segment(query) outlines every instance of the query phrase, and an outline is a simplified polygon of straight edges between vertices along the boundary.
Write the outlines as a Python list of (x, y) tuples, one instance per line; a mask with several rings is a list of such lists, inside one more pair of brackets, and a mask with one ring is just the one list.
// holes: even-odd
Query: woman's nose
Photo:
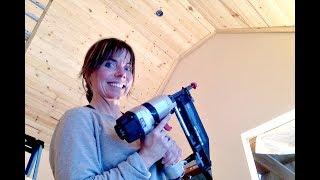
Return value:
[(116, 78), (117, 77), (121, 77), (121, 78), (125, 77), (126, 73), (123, 67), (118, 67), (115, 73)]

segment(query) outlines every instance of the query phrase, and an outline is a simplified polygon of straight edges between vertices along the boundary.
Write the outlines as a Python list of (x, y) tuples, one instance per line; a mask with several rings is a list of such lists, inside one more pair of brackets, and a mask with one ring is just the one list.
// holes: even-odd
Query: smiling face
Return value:
[(92, 73), (90, 78), (91, 84), (91, 88), (93, 92), (93, 96), (98, 96), (103, 98), (117, 100), (126, 95), (127, 95), (132, 85), (133, 79), (132, 68), (132, 64), (130, 61), (130, 54), (125, 50), (119, 50), (103, 62), (99, 68)]

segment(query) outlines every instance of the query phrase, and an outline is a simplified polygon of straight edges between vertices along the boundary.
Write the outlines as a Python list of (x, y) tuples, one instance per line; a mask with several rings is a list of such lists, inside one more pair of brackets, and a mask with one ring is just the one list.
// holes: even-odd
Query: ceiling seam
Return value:
[[(120, 16), (118, 17), (122, 17), (122, 18), (129, 26), (133, 27), (137, 31), (143, 36), (147, 39), (149, 39), (145, 34), (140, 31), (140, 28), (137, 28), (137, 27), (133, 25), (138, 23), (133, 22), (129, 22), (131, 21), (121, 15), (117, 13), (112, 9), (114, 8), (109, 6), (111, 5), (107, 4), (105, 5), (110, 8), (113, 12), (114, 13), (118, 15)], [(170, 55), (156, 43), (151, 41), (150, 42), (154, 43), (157, 47), (158, 48), (166, 55), (171, 59), (173, 59), (175, 58), (170, 56), (172, 55)], [(154, 35), (157, 39), (165, 44), (165, 42), (164, 42), (155, 34), (151, 31), (149, 32)], [(119, 6), (119, 8), (125, 11), (127, 11), (127, 12), (130, 16), (134, 17), (131, 13), (126, 10), (121, 8), (121, 6)], [(176, 52), (176, 51), (172, 49), (172, 52), (173, 50), (175, 54), (178, 54), (178, 52)], [(105, 2), (104, 0), (103, 2)]]
[(222, 5), (230, 12), (231, 12), (231, 16), (234, 18), (235, 18), (232, 13), (233, 13), (238, 15), (240, 21), (246, 25), (247, 25), (247, 27), (251, 28), (251, 26), (247, 23), (245, 21), (242, 16), (241, 16), (239, 12), (236, 12), (230, 8), (230, 7), (225, 4), (227, 3), (225, 3), (221, 0), (219, 0)]
[(272, 26), (268, 24), (264, 18), (253, 5), (249, 0), (247, 0), (248, 2), (257, 13), (260, 17), (265, 23), (268, 27), (270, 27)]

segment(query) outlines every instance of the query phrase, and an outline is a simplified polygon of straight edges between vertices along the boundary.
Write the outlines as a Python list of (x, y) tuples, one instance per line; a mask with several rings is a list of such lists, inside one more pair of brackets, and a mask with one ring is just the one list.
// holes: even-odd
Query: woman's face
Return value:
[(119, 99), (123, 96), (127, 95), (132, 85), (133, 79), (132, 68), (130, 60), (130, 55), (127, 51), (123, 50), (122, 51), (118, 51), (112, 56), (108, 59), (106, 59), (103, 63), (97, 70), (92, 73), (91, 78), (91, 87), (93, 92), (93, 96), (99, 95), (104, 98), (111, 99)]

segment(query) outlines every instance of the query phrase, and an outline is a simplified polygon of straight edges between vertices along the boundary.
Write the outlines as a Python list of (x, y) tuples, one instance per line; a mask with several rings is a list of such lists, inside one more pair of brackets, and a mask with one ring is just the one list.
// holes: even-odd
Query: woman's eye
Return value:
[(130, 66), (126, 66), (123, 68), (127, 71), (132, 72), (132, 67)]
[(105, 67), (112, 69), (116, 69), (116, 63), (115, 63), (111, 61), (107, 61), (105, 64)]

